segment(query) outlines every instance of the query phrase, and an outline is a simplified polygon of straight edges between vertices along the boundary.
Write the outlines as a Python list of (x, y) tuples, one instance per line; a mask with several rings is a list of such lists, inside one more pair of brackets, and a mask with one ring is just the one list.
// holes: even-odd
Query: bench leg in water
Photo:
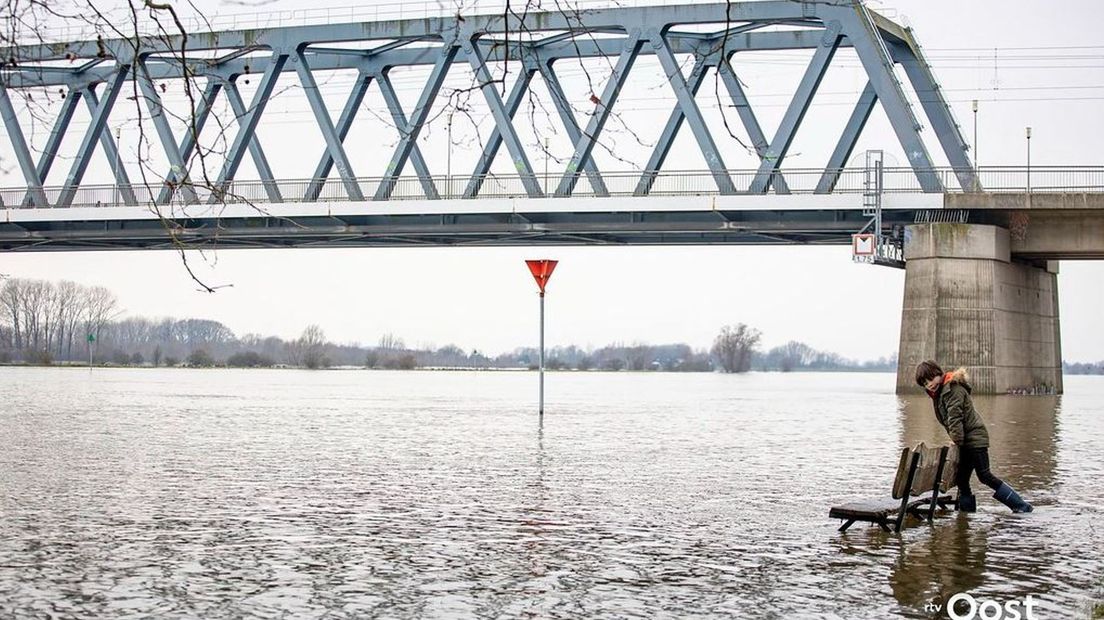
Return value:
[(929, 524), (933, 522), (934, 516), (937, 506), (939, 500), (941, 483), (945, 467), (949, 453), (949, 446), (943, 446), (940, 451), (939, 460), (936, 474), (934, 484), (932, 497), (927, 518)]
[(901, 530), (908, 512), (909, 504), (910, 494), (919, 464), (921, 456), (919, 452), (914, 452), (911, 459), (906, 483), (904, 489), (905, 489), (897, 515), (895, 526), (895, 531), (899, 533)]
[(838, 530), (840, 532), (845, 532), (854, 522), (854, 520), (847, 520), (841, 526)]
[(891, 529), (885, 521), (877, 521), (878, 524), (884, 532), (889, 532), (893, 531)]

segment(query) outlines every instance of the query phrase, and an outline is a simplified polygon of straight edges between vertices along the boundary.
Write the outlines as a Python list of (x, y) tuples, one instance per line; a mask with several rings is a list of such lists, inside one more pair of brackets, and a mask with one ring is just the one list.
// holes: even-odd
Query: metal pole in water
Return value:
[(539, 288), (540, 304), (539, 366), (539, 406), (538, 410), (540, 419), (543, 420), (544, 402), (544, 377), (545, 355), (545, 340), (544, 336), (545, 326), (545, 287), (558, 261), (552, 260), (525, 260), (526, 264), (534, 278)]
[(540, 291), (540, 342), (539, 365), (539, 416), (543, 417), (544, 403), (544, 376), (545, 354), (544, 334), (545, 316), (545, 296), (544, 291)]

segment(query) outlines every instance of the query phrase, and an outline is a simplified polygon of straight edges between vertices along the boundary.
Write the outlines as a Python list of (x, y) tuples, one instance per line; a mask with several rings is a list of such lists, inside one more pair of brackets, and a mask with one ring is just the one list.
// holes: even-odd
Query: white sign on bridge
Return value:
[(873, 234), (856, 234), (852, 236), (853, 261), (862, 262), (872, 262), (876, 251), (876, 236)]

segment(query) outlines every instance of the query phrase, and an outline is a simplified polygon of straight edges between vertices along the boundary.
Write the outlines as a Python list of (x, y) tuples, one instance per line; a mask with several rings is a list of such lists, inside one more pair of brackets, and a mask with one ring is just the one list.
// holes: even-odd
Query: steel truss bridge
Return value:
[[(868, 171), (844, 168), (872, 111), (880, 103), (908, 160), (905, 168), (885, 169), (885, 234), (942, 207), (946, 193), (1025, 188), (1100, 191), (1101, 169), (982, 169), (972, 165), (967, 144), (912, 31), (856, 3), (764, 1), (434, 17), (22, 45), (5, 48), (0, 112), (26, 186), (0, 191), (0, 250), (49, 250), (205, 247), (253, 247), (476, 244), (559, 244), (842, 243), (869, 219), (857, 194), (869, 193)], [(659, 139), (638, 172), (601, 172), (591, 156), (637, 58), (655, 56), (676, 98)], [(472, 173), (458, 176), (433, 175), (417, 141), (449, 71), (458, 64), (471, 68), (494, 122)], [(298, 180), (275, 179), (256, 133), (278, 78), (286, 72), (297, 75), (326, 145), (311, 177)], [(783, 169), (786, 155), (828, 67), (839, 49), (853, 49), (868, 79), (823, 169)], [(746, 51), (812, 49), (812, 57), (773, 136), (765, 135), (732, 66), (733, 55)], [(132, 81), (140, 92), (169, 168), (155, 183), (133, 184), (120, 160), (107, 120)], [(554, 175), (535, 173), (513, 119), (537, 74), (544, 81), (574, 151), (566, 167)], [(379, 87), (401, 136), (382, 175), (358, 177), (343, 143), (372, 84)], [(718, 75), (761, 162), (755, 170), (731, 170), (725, 163), (695, 97), (710, 71)], [(555, 69), (560, 59), (609, 57), (614, 69), (584, 127), (574, 116)], [(37, 160), (32, 155), (9, 93), (44, 87), (65, 89), (65, 100)], [(225, 96), (240, 125), (216, 177), (197, 180), (194, 170), (202, 132), (218, 96)], [(173, 80), (194, 80), (202, 87), (183, 135), (175, 135), (156, 83)], [(45, 182), (82, 98), (92, 116), (63, 185), (51, 188)], [(335, 123), (319, 93), (317, 73), (355, 70), (357, 78)], [(430, 74), (413, 109), (405, 111), (387, 74), (395, 67), (430, 65)], [(705, 158), (706, 171), (665, 170), (677, 132), (686, 125)], [(112, 185), (83, 184), (90, 159), (101, 146), (116, 180)], [(521, 68), (505, 99), (498, 93), (497, 67), (508, 62)], [(936, 167), (922, 138), (923, 117), (950, 167)], [(260, 81), (248, 106), (236, 83), (247, 74)], [(254, 160), (259, 180), (235, 179), (246, 153)], [(492, 173), (492, 165), (504, 146), (513, 173)], [(899, 66), (921, 105), (918, 111), (910, 104), (895, 68)], [(694, 60), (688, 76), (680, 67), (680, 58)], [(364, 50), (339, 46), (365, 43)]]

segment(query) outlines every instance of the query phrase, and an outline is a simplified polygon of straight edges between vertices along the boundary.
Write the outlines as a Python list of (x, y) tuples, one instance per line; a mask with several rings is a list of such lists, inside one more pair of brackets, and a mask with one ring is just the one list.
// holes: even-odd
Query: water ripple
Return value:
[(533, 376), (525, 373), (451, 373), (26, 369), (1, 368), (0, 384), (0, 617), (230, 618), (495, 617), (930, 617), (923, 605), (959, 592), (1003, 600), (1033, 594), (1052, 618), (1084, 614), (1094, 598), (1104, 598), (1104, 541), (1099, 530), (1104, 464), (1098, 441), (1104, 426), (1104, 379), (1069, 377), (1063, 398), (978, 399), (994, 440), (993, 468), (1039, 507), (1033, 515), (1013, 515), (980, 491), (978, 514), (945, 516), (933, 526), (915, 524), (899, 536), (858, 524), (842, 535), (826, 515), (830, 504), (887, 494), (900, 444), (946, 441), (924, 400), (897, 399), (889, 375), (698, 375), (555, 373), (548, 377), (550, 406), (542, 429), (533, 414)]

